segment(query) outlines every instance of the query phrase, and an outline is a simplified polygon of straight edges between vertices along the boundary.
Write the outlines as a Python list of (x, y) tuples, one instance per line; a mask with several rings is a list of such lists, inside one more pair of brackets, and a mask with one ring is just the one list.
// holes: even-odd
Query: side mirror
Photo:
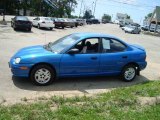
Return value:
[(79, 53), (79, 49), (74, 48), (74, 49), (69, 50), (68, 53), (69, 54), (74, 54)]

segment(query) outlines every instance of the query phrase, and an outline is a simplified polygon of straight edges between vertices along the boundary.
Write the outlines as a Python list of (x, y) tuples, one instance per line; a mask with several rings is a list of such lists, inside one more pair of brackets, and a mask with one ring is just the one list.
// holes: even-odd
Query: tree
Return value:
[(152, 17), (152, 14), (154, 13), (148, 13), (146, 17), (145, 15), (145, 19)]
[(92, 15), (92, 11), (90, 10), (86, 10), (83, 17), (85, 19), (90, 19), (95, 17)]
[(107, 14), (105, 14), (102, 16), (102, 20), (104, 20), (108, 22), (111, 21), (111, 16)]
[(7, 14), (14, 15), (19, 14), (19, 10), (23, 10), (23, 15), (26, 15), (28, 9), (30, 11), (31, 15), (42, 16), (50, 16), (59, 17), (63, 17), (68, 16), (66, 17), (71, 17), (71, 12), (73, 11), (77, 4), (77, 0), (49, 0), (55, 3), (54, 4), (59, 8), (53, 9), (55, 8), (53, 8), (45, 2), (43, 1), (45, 0), (0, 0), (0, 9), (4, 9), (4, 6)]
[(127, 19), (130, 19), (131, 18), (128, 14), (127, 17)]

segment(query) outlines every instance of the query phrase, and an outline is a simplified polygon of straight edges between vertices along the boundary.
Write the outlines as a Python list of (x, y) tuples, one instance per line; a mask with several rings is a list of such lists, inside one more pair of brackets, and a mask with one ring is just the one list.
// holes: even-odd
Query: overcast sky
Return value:
[[(99, 19), (101, 18), (104, 13), (109, 14), (112, 16), (113, 16), (113, 20), (115, 20), (116, 14), (117, 13), (128, 13), (126, 14), (130, 15), (134, 22), (140, 23), (141, 21), (141, 24), (144, 18), (148, 13), (153, 12), (155, 6), (160, 6), (160, 0), (97, 0), (97, 4), (95, 13), (95, 17)], [(82, 16), (84, 11), (87, 9), (89, 9), (94, 10), (95, 0), (83, 0), (82, 8), (82, 12), (81, 15)], [(75, 12), (73, 12), (73, 15), (78, 15), (79, 17), (80, 12), (81, 0), (77, 0), (78, 2), (78, 4), (75, 10)]]

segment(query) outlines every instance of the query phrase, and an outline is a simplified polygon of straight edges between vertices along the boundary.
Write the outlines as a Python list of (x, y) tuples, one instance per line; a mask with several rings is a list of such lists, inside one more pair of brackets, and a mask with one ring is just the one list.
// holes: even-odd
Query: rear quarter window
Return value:
[(113, 39), (106, 38), (102, 38), (102, 42), (103, 52), (113, 53), (114, 52), (121, 52), (126, 50), (127, 46), (120, 42), (120, 41)]

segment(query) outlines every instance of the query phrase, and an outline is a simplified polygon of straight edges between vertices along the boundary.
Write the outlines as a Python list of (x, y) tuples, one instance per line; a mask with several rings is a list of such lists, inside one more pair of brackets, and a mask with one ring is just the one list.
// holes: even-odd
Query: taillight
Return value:
[(44, 23), (45, 23), (45, 21), (41, 22)]
[(147, 55), (146, 54), (144, 59), (145, 59), (146, 62)]

